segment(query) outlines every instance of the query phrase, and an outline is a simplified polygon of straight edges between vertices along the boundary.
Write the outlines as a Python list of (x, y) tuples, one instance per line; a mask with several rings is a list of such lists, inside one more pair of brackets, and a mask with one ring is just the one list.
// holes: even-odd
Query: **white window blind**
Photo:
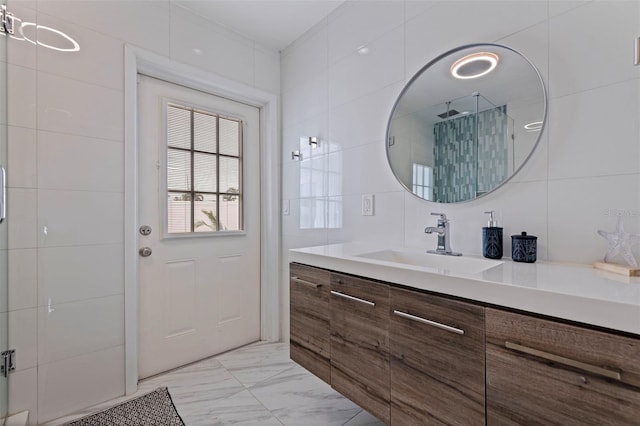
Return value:
[(167, 230), (169, 234), (199, 233), (242, 230), (242, 121), (209, 112), (171, 103), (166, 106), (167, 140), (167, 189)]

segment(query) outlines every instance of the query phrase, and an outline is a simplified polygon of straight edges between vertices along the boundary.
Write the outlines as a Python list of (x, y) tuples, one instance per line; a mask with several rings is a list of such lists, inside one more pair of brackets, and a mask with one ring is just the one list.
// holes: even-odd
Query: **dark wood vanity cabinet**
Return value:
[(391, 424), (396, 425), (426, 425), (435, 424), (458, 425), (485, 425), (484, 307), (433, 295), (391, 287), (390, 357), (391, 389)]
[(486, 357), (487, 403), (487, 424), (494, 425), (532, 424), (539, 425), (640, 425), (640, 340), (638, 339), (566, 324), (536, 317), (487, 308), (486, 317), (487, 353)]
[(331, 384), (333, 388), (388, 424), (389, 418), (389, 285), (340, 274), (331, 274), (330, 316), (331, 330)]
[(558, 320), (504, 310), (370, 280), (291, 263), (291, 358), (328, 383), (339, 392), (388, 424), (397, 425), (591, 425), (640, 426), (640, 338), (567, 323)]
[(330, 325), (329, 312), (330, 272), (322, 269), (296, 264), (290, 264), (290, 358), (324, 381), (330, 384)]

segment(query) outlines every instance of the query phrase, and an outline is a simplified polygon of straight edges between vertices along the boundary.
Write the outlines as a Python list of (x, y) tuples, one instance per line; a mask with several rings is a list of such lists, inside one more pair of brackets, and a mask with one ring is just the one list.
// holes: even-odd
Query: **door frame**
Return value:
[(138, 372), (139, 283), (138, 278), (138, 140), (137, 136), (138, 100), (137, 74), (141, 73), (173, 83), (260, 108), (260, 183), (261, 211), (260, 215), (261, 231), (260, 277), (261, 340), (280, 341), (279, 309), (280, 241), (280, 223), (279, 216), (280, 184), (279, 161), (280, 157), (279, 130), (279, 96), (188, 65), (175, 62), (166, 57), (126, 44), (124, 50), (124, 251), (125, 341), (125, 395), (137, 392)]

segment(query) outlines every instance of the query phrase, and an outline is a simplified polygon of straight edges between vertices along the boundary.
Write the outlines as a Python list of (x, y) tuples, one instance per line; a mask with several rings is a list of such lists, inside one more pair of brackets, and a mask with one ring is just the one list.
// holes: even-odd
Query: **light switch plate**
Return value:
[(290, 200), (286, 199), (282, 201), (282, 214), (286, 216), (290, 214)]
[(362, 197), (362, 215), (365, 216), (373, 216), (374, 214), (374, 195), (372, 194), (363, 194)]

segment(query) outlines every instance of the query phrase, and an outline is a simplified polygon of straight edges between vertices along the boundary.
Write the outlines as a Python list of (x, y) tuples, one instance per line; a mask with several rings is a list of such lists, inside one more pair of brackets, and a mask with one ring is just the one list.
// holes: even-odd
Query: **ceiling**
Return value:
[(285, 48), (345, 1), (343, 0), (210, 0), (176, 0), (175, 2), (205, 18), (243, 35), (267, 47), (280, 51)]

